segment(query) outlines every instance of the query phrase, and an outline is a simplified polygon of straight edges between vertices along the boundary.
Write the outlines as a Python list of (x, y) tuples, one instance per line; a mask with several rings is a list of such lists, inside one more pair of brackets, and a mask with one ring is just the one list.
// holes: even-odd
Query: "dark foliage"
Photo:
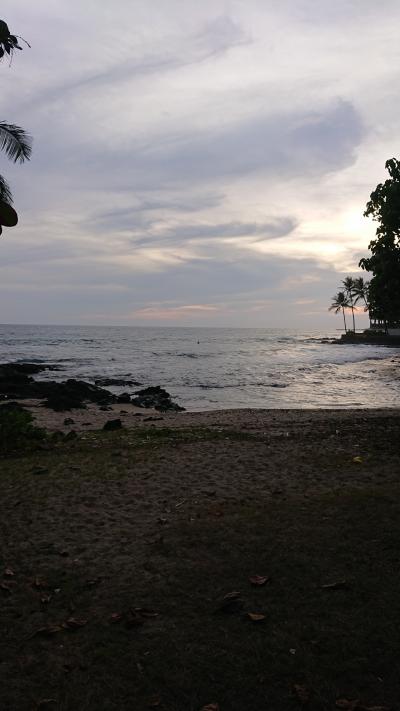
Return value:
[(370, 242), (369, 247), (372, 256), (360, 260), (360, 266), (373, 274), (369, 287), (369, 294), (370, 312), (373, 317), (380, 319), (391, 325), (397, 325), (400, 321), (400, 161), (394, 158), (387, 161), (385, 165), (390, 177), (384, 183), (380, 183), (372, 193), (366, 207), (364, 215), (373, 219), (379, 223), (376, 233), (376, 238)]

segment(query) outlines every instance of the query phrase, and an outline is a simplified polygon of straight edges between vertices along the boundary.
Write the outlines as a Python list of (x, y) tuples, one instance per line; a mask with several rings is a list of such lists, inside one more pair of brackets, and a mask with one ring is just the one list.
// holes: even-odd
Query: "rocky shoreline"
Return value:
[(342, 334), (340, 338), (334, 339), (331, 343), (342, 345), (342, 344), (373, 345), (384, 345), (392, 347), (400, 347), (400, 337), (396, 336), (391, 336), (382, 332), (365, 331), (360, 333), (357, 333), (349, 330), (347, 333)]
[(61, 382), (50, 380), (36, 380), (33, 376), (37, 375), (46, 371), (56, 371), (60, 368), (56, 365), (29, 363), (6, 363), (0, 365), (0, 400), (8, 402), (13, 400), (22, 401), (40, 401), (44, 407), (57, 412), (63, 412), (78, 409), (87, 409), (89, 403), (97, 405), (100, 409), (108, 410), (113, 405), (131, 405), (137, 408), (152, 409), (161, 412), (179, 412), (185, 409), (171, 400), (170, 394), (160, 386), (153, 386), (147, 387), (133, 393), (125, 392), (119, 395), (114, 394), (103, 386), (141, 386), (139, 382), (129, 379), (125, 381), (106, 378), (97, 379), (95, 384), (71, 378)]

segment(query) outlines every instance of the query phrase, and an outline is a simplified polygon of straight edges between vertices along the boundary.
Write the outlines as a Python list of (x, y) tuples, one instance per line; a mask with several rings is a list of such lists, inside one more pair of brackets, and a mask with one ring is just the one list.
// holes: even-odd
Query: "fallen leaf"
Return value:
[(293, 691), (298, 701), (302, 704), (306, 704), (309, 702), (310, 698), (310, 692), (308, 688), (306, 686), (298, 684), (293, 684)]
[(73, 630), (78, 629), (86, 625), (88, 621), (85, 619), (79, 619), (71, 617), (66, 622), (62, 623), (62, 627), (65, 629)]
[(15, 575), (15, 572), (10, 568), (6, 568), (4, 572), (4, 575), (8, 577), (11, 577)]
[(220, 707), (218, 703), (212, 703), (202, 707), (203, 708), (199, 711), (220, 711)]
[(264, 576), (254, 575), (249, 578), (250, 583), (255, 586), (262, 586), (266, 584), (266, 583), (270, 581), (270, 579), (268, 576)]
[(247, 616), (251, 621), (255, 622), (259, 622), (265, 620), (266, 615), (259, 613), (253, 613), (249, 612), (248, 611)]
[(348, 587), (347, 581), (345, 580), (340, 580), (342, 581), (337, 581), (332, 583), (321, 585), (321, 588), (327, 590), (334, 590), (343, 589)]
[(150, 697), (147, 702), (147, 707), (152, 708), (159, 707), (161, 704), (161, 697), (157, 695)]
[(355, 710), (359, 708), (359, 699), (354, 700), (350, 700), (346, 699), (342, 698), (344, 699), (338, 699), (336, 702), (336, 707), (342, 709), (346, 711), (357, 711)]
[(112, 613), (110, 617), (110, 622), (113, 623), (119, 623), (123, 618), (123, 614), (121, 613)]
[(355, 463), (363, 463), (363, 458), (360, 456), (355, 456), (352, 461)]

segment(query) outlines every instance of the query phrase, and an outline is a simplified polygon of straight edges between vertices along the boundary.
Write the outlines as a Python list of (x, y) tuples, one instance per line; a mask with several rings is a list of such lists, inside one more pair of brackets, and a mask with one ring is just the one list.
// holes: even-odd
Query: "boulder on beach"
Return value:
[(85, 402), (92, 402), (102, 405), (106, 405), (111, 402), (115, 401), (115, 396), (103, 389), (84, 381), (72, 379), (68, 379), (66, 382), (58, 383), (52, 381), (39, 383), (35, 384), (41, 386), (42, 396), (46, 398), (44, 405), (57, 411), (69, 410), (75, 408), (85, 408)]
[(132, 404), (139, 407), (148, 408), (153, 408), (161, 412), (172, 411), (178, 412), (179, 411), (184, 411), (184, 408), (175, 403), (171, 399), (171, 395), (166, 390), (159, 386), (151, 386), (137, 392), (131, 400)]

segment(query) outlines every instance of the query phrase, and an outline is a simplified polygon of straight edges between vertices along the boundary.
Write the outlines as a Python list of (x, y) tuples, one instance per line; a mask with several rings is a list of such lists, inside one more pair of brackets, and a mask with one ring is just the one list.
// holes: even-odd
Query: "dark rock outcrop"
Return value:
[(131, 397), (129, 393), (122, 393), (116, 397), (116, 402), (120, 404), (129, 404), (131, 401)]
[(86, 402), (91, 402), (106, 406), (110, 402), (115, 401), (115, 397), (107, 391), (84, 381), (72, 379), (69, 379), (62, 383), (57, 383), (52, 381), (39, 383), (42, 396), (46, 398), (44, 405), (57, 411), (69, 410), (73, 408), (84, 408)]
[[(11, 364), (0, 365), (0, 399), (37, 399), (45, 399), (45, 405), (50, 408), (59, 411), (85, 407), (87, 401), (105, 405), (116, 400), (115, 396), (108, 391), (81, 380), (70, 379), (61, 383), (53, 381), (36, 381), (28, 374), (31, 370), (31, 364)], [(41, 365), (40, 370), (45, 369)]]
[(171, 396), (167, 391), (159, 386), (151, 386), (135, 393), (135, 395), (131, 400), (132, 404), (139, 407), (148, 408), (153, 408), (161, 412), (173, 411), (177, 412), (185, 409), (172, 401)]

